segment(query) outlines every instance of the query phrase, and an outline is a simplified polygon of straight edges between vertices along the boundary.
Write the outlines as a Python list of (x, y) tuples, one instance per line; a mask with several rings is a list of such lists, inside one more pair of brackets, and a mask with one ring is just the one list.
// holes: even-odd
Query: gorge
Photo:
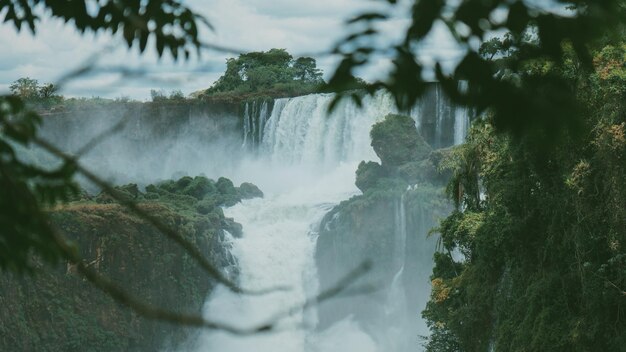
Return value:
[[(106, 133), (123, 118), (124, 126), (102, 139), (97, 146), (85, 152), (81, 160), (100, 174), (119, 184), (133, 181), (141, 188), (158, 180), (177, 179), (184, 175), (204, 175), (211, 178), (227, 177), (235, 183), (252, 182), (264, 192), (264, 197), (246, 200), (224, 209), (224, 215), (243, 225), (243, 234), (234, 236), (227, 230), (213, 246), (228, 247), (236, 264), (240, 286), (252, 289), (286, 286), (286, 290), (260, 296), (240, 296), (219, 287), (209, 290), (204, 306), (205, 317), (248, 328), (269, 321), (276, 315), (293, 308), (273, 331), (243, 338), (219, 332), (192, 331), (186, 340), (160, 346), (172, 351), (248, 350), (271, 351), (339, 351), (356, 346), (363, 351), (412, 351), (429, 332), (420, 316), (430, 293), (429, 279), (436, 242), (426, 234), (450, 209), (442, 193), (445, 176), (438, 173), (437, 165), (445, 148), (463, 142), (469, 123), (469, 112), (450, 103), (437, 84), (433, 83), (421, 102), (408, 112), (410, 123), (402, 128), (415, 131), (411, 138), (419, 139), (420, 156), (388, 167), (383, 159), (384, 178), (373, 179), (367, 187), (355, 182), (355, 172), (363, 160), (370, 164), (381, 160), (370, 144), (370, 129), (390, 114), (397, 113), (391, 96), (381, 93), (365, 97), (362, 109), (348, 101), (343, 101), (331, 115), (326, 114), (333, 97), (329, 94), (314, 94), (291, 98), (258, 99), (238, 104), (175, 104), (168, 106), (133, 104), (89, 108), (88, 114), (81, 110), (57, 113), (46, 117), (42, 135), (70, 152), (79, 153), (86, 142)], [(366, 261), (371, 261), (372, 269), (354, 284), (355, 290), (364, 285), (370, 289), (338, 296), (303, 309), (296, 309), (325, 289), (332, 289), (339, 279)], [(379, 143), (393, 143), (389, 136)], [(34, 150), (28, 157), (41, 158)]]
[(200, 352), (227, 351), (308, 352), (625, 351), (626, 343), (626, 0), (582, 1), (386, 1), (363, 5), (346, 1), (313, 2), (275, 1), (74, 1), (0, 0), (3, 24), (0, 93), (0, 351), (95, 352), (123, 351)]

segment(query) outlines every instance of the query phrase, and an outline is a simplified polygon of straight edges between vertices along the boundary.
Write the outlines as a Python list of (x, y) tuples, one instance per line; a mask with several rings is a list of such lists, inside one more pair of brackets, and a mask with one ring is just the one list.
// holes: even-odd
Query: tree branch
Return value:
[(184, 249), (209, 275), (235, 293), (254, 295), (263, 295), (272, 292), (289, 289), (285, 287), (277, 287), (259, 290), (251, 290), (243, 289), (223, 275), (214, 265), (210, 263), (194, 245), (174, 230), (162, 222), (156, 217), (140, 207), (135, 201), (126, 199), (106, 181), (97, 176), (78, 162), (75, 157), (69, 155), (50, 143), (38, 137), (34, 137), (33, 142), (44, 149), (65, 162), (74, 166), (77, 172), (83, 175), (91, 182), (103, 190), (119, 203), (124, 206), (156, 228), (160, 232), (172, 240)]

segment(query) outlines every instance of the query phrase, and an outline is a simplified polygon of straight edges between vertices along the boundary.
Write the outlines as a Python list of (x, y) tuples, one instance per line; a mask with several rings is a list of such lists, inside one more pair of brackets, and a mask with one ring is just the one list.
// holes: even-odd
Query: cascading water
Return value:
[(242, 148), (255, 147), (262, 139), (266, 121), (268, 118), (269, 105), (267, 100), (259, 101), (254, 100), (245, 104), (244, 108), (242, 124), (243, 138)]
[[(454, 131), (454, 145), (458, 145), (464, 142), (466, 137), (470, 122), (470, 109), (465, 106), (458, 106), (455, 108)], [(467, 81), (459, 81), (459, 89), (463, 94), (468, 89)]]
[(385, 335), (384, 345), (386, 350), (397, 351), (406, 351), (413, 350), (418, 347), (417, 343), (410, 347), (411, 335), (416, 335), (415, 331), (406, 327), (411, 326), (410, 322), (411, 316), (408, 314), (406, 293), (403, 283), (403, 276), (404, 272), (406, 255), (407, 223), (405, 201), (405, 193), (403, 193), (396, 204), (395, 214), (394, 249), (394, 269), (396, 271), (390, 286), (385, 305), (388, 320), (386, 324), (390, 329)]
[[(343, 102), (330, 116), (326, 113), (333, 95), (320, 94), (277, 100), (269, 107), (266, 103), (257, 110), (257, 103), (247, 103), (244, 109), (243, 133), (244, 146), (258, 138), (258, 156), (243, 164), (237, 178), (255, 183), (266, 192), (265, 198), (245, 201), (225, 210), (226, 215), (234, 218), (243, 225), (243, 236), (232, 240), (232, 253), (238, 260), (240, 272), (240, 285), (248, 289), (263, 289), (287, 286), (288, 290), (260, 296), (237, 295), (223, 288), (217, 288), (207, 300), (204, 313), (206, 318), (245, 328), (263, 325), (286, 310), (300, 305), (318, 293), (317, 275), (313, 258), (318, 227), (322, 218), (333, 206), (359, 192), (354, 183), (356, 165), (362, 160), (378, 160), (370, 145), (369, 133), (373, 124), (396, 111), (391, 96), (381, 93), (364, 99), (362, 110), (350, 102)], [(317, 322), (316, 311), (315, 307), (306, 310), (296, 309), (278, 322), (277, 331), (241, 337), (219, 332), (203, 332), (193, 344), (192, 351), (273, 351), (295, 352), (312, 351), (403, 351), (412, 346), (382, 346), (349, 318), (320, 333), (313, 330)], [(392, 305), (407, 301), (394, 296), (404, 294), (402, 287), (403, 260), (399, 260), (393, 286), (389, 293), (389, 310), (394, 320), (400, 310), (406, 315), (406, 307)], [(406, 236), (406, 215), (403, 197), (398, 204), (396, 237), (397, 253), (404, 259)], [(402, 334), (414, 334), (403, 330), (405, 324), (396, 320), (393, 329)], [(414, 109), (412, 115), (420, 126), (422, 109)], [(257, 127), (262, 133), (253, 133)]]
[(247, 146), (248, 142), (248, 137), (250, 133), (251, 126), (251, 119), (250, 110), (249, 112), (250, 107), (249, 104), (246, 104), (244, 109), (243, 120), (243, 142), (242, 147), (244, 148)]

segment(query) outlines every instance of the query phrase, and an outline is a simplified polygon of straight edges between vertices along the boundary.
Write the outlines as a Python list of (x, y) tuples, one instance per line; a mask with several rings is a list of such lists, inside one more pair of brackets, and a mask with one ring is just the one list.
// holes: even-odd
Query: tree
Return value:
[(34, 99), (40, 96), (40, 91), (41, 89), (37, 80), (27, 77), (21, 78), (12, 83), (9, 88), (12, 93), (13, 94), (25, 100)]
[(181, 101), (185, 99), (185, 97), (182, 91), (180, 90), (172, 90), (169, 95), (169, 99), (175, 101)]
[(10, 90), (13, 95), (20, 98), (25, 101), (31, 106), (39, 108), (48, 108), (63, 102), (63, 97), (57, 94), (58, 89), (54, 84), (50, 83), (40, 85), (36, 79), (32, 79), (28, 77), (24, 77), (17, 80), (10, 85)]
[(154, 103), (155, 102), (166, 100), (167, 98), (164, 91), (162, 90), (157, 90), (153, 89), (150, 91), (151, 99)]
[(308, 57), (298, 57), (293, 64), (293, 66), (295, 79), (305, 82), (318, 83), (323, 82), (322, 78), (322, 74), (321, 70), (316, 67), (316, 62), (314, 58)]
[(38, 88), (38, 94), (40, 98), (47, 99), (54, 97), (56, 94), (58, 89), (57, 88), (54, 84), (50, 83), (42, 85)]
[(208, 95), (227, 92), (244, 93), (265, 92), (275, 89), (279, 89), (284, 86), (295, 85), (302, 91), (323, 83), (321, 70), (317, 68), (315, 59), (308, 57), (301, 57), (294, 60), (293, 56), (283, 49), (272, 49), (266, 52), (251, 52), (239, 55), (236, 59), (232, 58), (227, 60), (227, 67), (225, 72), (207, 91)]
[[(458, 251), (464, 255), (464, 260), (456, 260), (444, 253), (437, 253), (433, 270), (431, 299), (423, 313), (432, 331), (427, 350), (435, 352), (448, 345), (454, 351), (517, 350), (618, 350), (626, 343), (625, 324), (618, 318), (626, 313), (622, 304), (626, 291), (626, 253), (621, 245), (626, 241), (626, 167), (622, 160), (626, 155), (626, 78), (625, 71), (626, 45), (622, 39), (591, 50), (593, 66), (591, 71), (581, 70), (572, 48), (565, 46), (562, 66), (549, 65), (546, 59), (526, 62), (514, 71), (509, 69), (507, 75), (522, 81), (536, 75), (556, 76), (565, 81), (574, 93), (584, 133), (562, 133), (551, 148), (536, 143), (535, 134), (515, 135), (497, 133), (490, 114), (475, 122), (466, 145), (457, 148), (448, 162), (454, 176), (448, 188), (449, 197), (456, 202), (457, 210), (443, 220), (439, 229), (443, 247), (447, 252)], [(504, 50), (507, 38), (490, 40), (483, 52), (502, 64), (518, 58), (522, 54), (517, 50)], [(504, 55), (497, 58), (493, 52)]]
[[(432, 69), (448, 96), (458, 103), (470, 106), (480, 113), (490, 109), (496, 130), (517, 135), (535, 134), (538, 143), (550, 144), (556, 141), (554, 137), (562, 131), (579, 129), (579, 110), (576, 105), (576, 94), (562, 77), (532, 71), (525, 80), (505, 79), (495, 74), (502, 69), (501, 64), (478, 54), (479, 45), (490, 39), (494, 31), (504, 31), (509, 33), (508, 47), (520, 53), (506, 63), (506, 68), (515, 71), (525, 62), (544, 60), (550, 65), (563, 65), (566, 59), (563, 55), (566, 46), (572, 49), (573, 55), (566, 60), (575, 60), (582, 69), (591, 70), (592, 60), (589, 50), (603, 40), (623, 36), (626, 13), (624, 0), (559, 2), (542, 6), (520, 1), (495, 0), (491, 1), (470, 0), (454, 5), (442, 0), (414, 0), (410, 13), (411, 22), (399, 44), (376, 40), (379, 33), (378, 23), (389, 18), (385, 11), (363, 13), (349, 20), (347, 24), (360, 24), (357, 31), (347, 36), (332, 51), (344, 56), (329, 82), (330, 90), (343, 90), (356, 69), (383, 55), (392, 59), (393, 69), (388, 77), (373, 83), (366, 88), (370, 94), (382, 88), (390, 92), (401, 110), (410, 109), (425, 90), (427, 71)], [(445, 72), (441, 61), (428, 68), (420, 59), (420, 43), (433, 32), (434, 26), (444, 25), (465, 53), (451, 73)], [(399, 6), (399, 1), (389, 1), (389, 7)], [(468, 89), (461, 89), (462, 81), (467, 83)], [(528, 41), (528, 35), (536, 37), (536, 41)]]

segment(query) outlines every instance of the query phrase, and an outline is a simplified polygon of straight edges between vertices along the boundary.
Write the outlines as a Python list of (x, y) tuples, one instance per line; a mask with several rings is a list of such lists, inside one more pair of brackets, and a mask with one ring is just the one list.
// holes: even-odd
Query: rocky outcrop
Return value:
[[(356, 173), (356, 184), (363, 193), (339, 204), (327, 214), (321, 222), (316, 251), (316, 262), (322, 290), (330, 288), (344, 275), (367, 259), (373, 264), (372, 270), (359, 282), (376, 284), (378, 290), (370, 294), (328, 301), (319, 308), (319, 328), (325, 328), (340, 320), (351, 316), (375, 337), (382, 324), (395, 324), (388, 319), (395, 319), (408, 312), (417, 321), (421, 307), (427, 300), (429, 292), (428, 280), (432, 266), (432, 258), (436, 244), (432, 238), (428, 238), (428, 233), (450, 209), (442, 193), (446, 177), (437, 170), (442, 159), (440, 150), (433, 151), (419, 134), (411, 118), (398, 115), (388, 115), (383, 122), (375, 124), (371, 132), (372, 144), (382, 163), (362, 162)], [(398, 307), (404, 307), (405, 312), (400, 314), (390, 312)], [(391, 294), (393, 285), (396, 292), (397, 297)]]
[(382, 166), (386, 169), (392, 169), (409, 162), (425, 159), (431, 153), (431, 148), (425, 141), (418, 132), (415, 125), (415, 121), (409, 116), (391, 114), (386, 116), (384, 120), (375, 124), (372, 128), (370, 135), (372, 140), (371, 145), (381, 160)]
[[(71, 265), (61, 265), (55, 268), (43, 267), (33, 278), (8, 275), (0, 276), (0, 350), (47, 351), (154, 351), (183, 342), (191, 331), (182, 327), (145, 319), (119, 304), (84, 280)], [(200, 314), (203, 303), (215, 284), (211, 279), (186, 252), (145, 221), (115, 202), (107, 195), (101, 194), (90, 199), (84, 198), (53, 210), (50, 217), (67, 237), (75, 242), (88, 265), (112, 280), (120, 287), (151, 305), (176, 312)], [(229, 251), (230, 246), (227, 231), (234, 235), (241, 232), (241, 225), (224, 216), (221, 206), (239, 195), (236, 187), (234, 193), (223, 194), (215, 181), (202, 177), (184, 177), (178, 180), (148, 186), (144, 193), (134, 184), (118, 187), (118, 193), (136, 200), (139, 205), (190, 241), (211, 263), (235, 280), (238, 266)]]
[[(372, 147), (381, 160), (381, 164), (374, 162), (361, 162), (356, 172), (356, 185), (364, 194), (367, 190), (378, 187), (378, 183), (385, 183), (389, 185), (397, 183), (404, 184), (404, 186), (425, 182), (435, 185), (442, 185), (446, 180), (448, 175), (442, 174), (438, 168), (446, 153), (445, 149), (433, 150), (417, 131), (414, 120), (408, 116), (390, 114), (382, 121), (374, 125), (371, 131)], [(381, 188), (390, 188), (382, 184)]]

